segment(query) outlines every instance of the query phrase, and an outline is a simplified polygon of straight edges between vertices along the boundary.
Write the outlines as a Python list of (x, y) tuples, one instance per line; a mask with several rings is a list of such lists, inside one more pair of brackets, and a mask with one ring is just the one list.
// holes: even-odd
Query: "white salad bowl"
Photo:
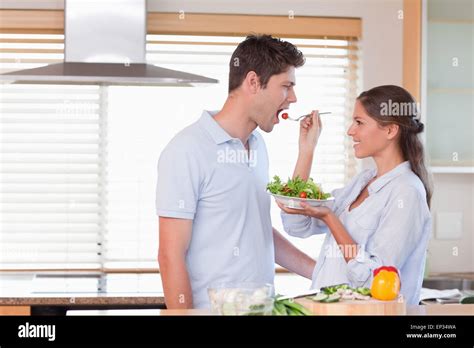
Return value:
[(320, 207), (324, 206), (330, 208), (331, 208), (334, 202), (334, 197), (330, 197), (326, 199), (320, 199), (322, 200), (314, 199), (301, 198), (295, 197), (291, 197), (275, 194), (270, 193), (276, 200), (281, 203), (286, 207), (296, 209), (302, 209), (300, 205), (301, 202), (304, 202), (311, 206), (316, 207)]

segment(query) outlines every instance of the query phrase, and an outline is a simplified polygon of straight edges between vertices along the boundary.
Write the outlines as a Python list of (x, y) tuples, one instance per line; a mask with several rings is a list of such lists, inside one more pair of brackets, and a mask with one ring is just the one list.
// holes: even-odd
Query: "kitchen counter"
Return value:
[[(197, 309), (181, 310), (172, 310), (158, 309), (164, 307), (164, 297), (153, 294), (68, 294), (68, 296), (61, 295), (53, 296), (50, 294), (42, 296), (28, 297), (0, 297), (0, 314), (7, 315), (28, 315), (33, 314), (31, 309), (35, 307), (60, 307), (68, 315), (211, 315), (212, 313), (208, 310)], [(407, 306), (406, 315), (474, 315), (474, 304), (435, 304), (431, 305), (415, 305)], [(97, 307), (102, 307), (105, 309), (97, 309)]]
[(87, 309), (95, 309), (103, 307), (104, 309), (119, 308), (130, 308), (134, 309), (143, 308), (165, 308), (165, 303), (163, 295), (159, 293), (86, 293), (53, 294), (49, 293), (47, 294), (35, 294), (24, 297), (15, 297), (11, 296), (7, 297), (0, 297), (0, 315), (65, 315), (67, 310), (76, 308)]
[[(213, 315), (209, 310), (197, 309), (175, 310), (166, 310), (144, 309), (142, 310), (74, 310), (68, 311), (67, 315), (70, 316), (91, 315), (96, 316), (120, 315), (131, 316), (184, 316), (207, 315)], [(407, 306), (406, 315), (419, 316), (428, 316), (432, 315), (436, 316), (461, 315), (474, 315), (474, 304), (445, 304), (443, 305), (413, 305)]]
[(435, 304), (431, 305), (415, 305), (407, 306), (407, 315), (433, 315), (437, 316), (452, 315), (465, 315), (474, 316), (474, 304)]
[[(65, 315), (68, 310), (97, 310), (101, 312), (111, 310), (164, 310), (165, 304), (162, 287), (154, 280), (144, 282), (135, 275), (125, 276), (125, 280), (114, 284), (115, 280), (110, 278), (118, 276), (108, 276), (108, 292), (82, 291), (84, 282), (91, 282), (90, 278), (80, 276), (75, 279), (76, 283), (68, 283), (70, 291), (61, 291), (61, 286), (64, 287), (63, 283), (51, 283), (58, 280), (54, 275), (52, 278), (42, 277), (35, 278), (31, 275), (13, 274), (0, 274), (0, 315)], [(445, 313), (446, 309), (454, 312), (459, 311), (472, 310), (468, 315), (473, 315), (472, 308), (462, 304), (462, 310), (455, 307), (439, 308), (435, 305), (415, 307), (411, 313), (407, 307), (407, 314), (416, 315), (450, 315)], [(432, 273), (429, 279), (442, 278), (465, 279), (474, 279), (474, 273)], [(186, 312), (165, 312), (159, 311), (151, 315), (178, 315), (189, 314)], [(193, 316), (198, 312), (188, 312)], [(89, 287), (94, 289), (94, 283)], [(54, 290), (49, 293), (44, 290)], [(145, 288), (141, 284), (146, 284)]]
[(165, 308), (165, 303), (162, 288), (158, 282), (159, 275), (137, 275), (131, 274), (103, 276), (86, 272), (81, 272), (62, 274), (54, 274), (8, 273), (0, 273), (0, 315), (65, 315), (67, 310), (75, 308), (80, 309), (161, 309)]
[(94, 293), (86, 294), (82, 293), (56, 294), (47, 293), (49, 294), (37, 294), (26, 297), (0, 297), (0, 306), (6, 306), (25, 305), (29, 306), (38, 305), (49, 305), (58, 306), (65, 305), (69, 306), (76, 305), (145, 305), (163, 305), (165, 304), (163, 295), (158, 293), (149, 294), (145, 293)]
[(459, 279), (463, 279), (474, 280), (474, 273), (472, 272), (464, 272), (458, 273), (451, 272), (447, 273), (430, 273), (428, 279), (437, 278), (444, 278)]

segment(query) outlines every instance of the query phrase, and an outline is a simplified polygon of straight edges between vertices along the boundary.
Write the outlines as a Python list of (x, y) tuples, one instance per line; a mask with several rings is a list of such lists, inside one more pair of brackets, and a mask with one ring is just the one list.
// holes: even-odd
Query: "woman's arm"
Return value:
[[(299, 146), (299, 153), (293, 176), (294, 179), (297, 176), (304, 180), (308, 179), (311, 169), (313, 158), (314, 150), (321, 131), (321, 122), (319, 118), (318, 111), (313, 111), (310, 117), (304, 118), (300, 123)], [(312, 227), (313, 219), (305, 216), (287, 215), (282, 212), (282, 220), (285, 231), (290, 235), (305, 238), (317, 233), (323, 233), (323, 231), (319, 232), (319, 228), (313, 229)]]
[(293, 209), (285, 207), (282, 203), (277, 203), (283, 211), (289, 214), (297, 214), (322, 220), (329, 229), (337, 243), (346, 261), (347, 262), (356, 257), (358, 245), (351, 237), (338, 217), (328, 207), (313, 207), (303, 202), (299, 203), (303, 209)]
[(293, 179), (297, 176), (304, 180), (308, 179), (310, 174), (315, 147), (322, 129), (322, 125), (319, 116), (318, 111), (312, 111), (311, 117), (307, 117), (300, 122), (299, 147), (299, 152), (293, 175)]
[[(402, 192), (393, 198), (385, 208), (377, 228), (367, 245), (358, 245), (351, 237), (339, 219), (326, 207), (312, 207), (307, 204), (301, 203), (302, 209), (291, 209), (279, 204), (280, 208), (288, 214), (301, 214), (324, 221), (333, 235), (348, 265), (348, 277), (351, 283), (361, 287), (370, 284), (373, 270), (384, 265), (392, 265), (399, 269), (404, 265), (408, 267), (405, 262), (419, 243), (427, 243), (427, 238), (430, 230), (425, 226), (426, 222), (430, 218), (424, 196), (411, 187), (404, 187)], [(419, 263), (424, 261), (419, 259)]]
[(297, 161), (295, 167), (293, 175), (293, 178), (296, 178), (298, 176), (303, 180), (308, 180), (310, 173), (313, 160), (314, 151), (308, 151), (303, 153), (300, 151), (298, 155)]
[(342, 252), (344, 258), (346, 262), (348, 262), (357, 256), (358, 248), (357, 244), (351, 237), (340, 220), (333, 212), (328, 209), (330, 211), (324, 215), (321, 219), (325, 222), (332, 234)]

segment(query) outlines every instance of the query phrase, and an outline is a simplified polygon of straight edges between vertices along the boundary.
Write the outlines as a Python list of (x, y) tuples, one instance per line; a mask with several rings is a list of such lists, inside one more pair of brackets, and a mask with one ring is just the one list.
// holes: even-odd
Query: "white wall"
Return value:
[[(474, 272), (474, 178), (474, 174), (434, 174), (434, 194), (432, 203), (433, 227), (433, 237), (430, 243), (429, 250), (429, 268), (431, 273), (442, 272)], [(460, 238), (440, 239), (437, 237), (439, 229), (436, 219), (438, 214), (442, 212), (453, 213), (462, 213), (462, 234)]]

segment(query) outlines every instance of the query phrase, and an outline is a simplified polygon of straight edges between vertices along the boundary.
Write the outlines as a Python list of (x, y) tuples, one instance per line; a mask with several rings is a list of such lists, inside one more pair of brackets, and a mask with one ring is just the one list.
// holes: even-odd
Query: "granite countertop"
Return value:
[(80, 274), (76, 275), (41, 275), (37, 276), (29, 274), (13, 273), (0, 273), (0, 306), (64, 306), (68, 307), (77, 306), (100, 306), (149, 307), (156, 308), (163, 307), (165, 303), (162, 287), (154, 282), (150, 284), (142, 282), (135, 277), (127, 277), (118, 283), (113, 284), (113, 280), (109, 280), (109, 287), (105, 286), (107, 291), (98, 289), (98, 277)]
[(73, 293), (45, 293), (43, 294), (31, 294), (27, 296), (15, 297), (17, 296), (0, 296), (0, 306), (8, 306), (12, 305), (21, 306), (45, 305), (58, 306), (72, 306), (97, 305), (101, 306), (120, 305), (130, 305), (137, 306), (152, 305), (165, 305), (163, 294), (159, 293)]
[[(145, 288), (139, 287), (133, 289), (122, 291), (125, 288), (121, 285), (108, 292), (94, 291), (35, 291), (31, 278), (21, 278), (4, 275), (0, 275), (0, 306), (66, 306), (70, 307), (75, 306), (149, 306), (153, 308), (156, 306), (164, 306), (165, 303), (162, 288), (152, 285)], [(449, 272), (451, 273), (431, 273), (428, 279), (445, 278), (474, 280), (474, 273), (470, 272), (462, 273)], [(48, 285), (47, 290), (52, 287)], [(82, 280), (78, 280), (81, 285)]]

